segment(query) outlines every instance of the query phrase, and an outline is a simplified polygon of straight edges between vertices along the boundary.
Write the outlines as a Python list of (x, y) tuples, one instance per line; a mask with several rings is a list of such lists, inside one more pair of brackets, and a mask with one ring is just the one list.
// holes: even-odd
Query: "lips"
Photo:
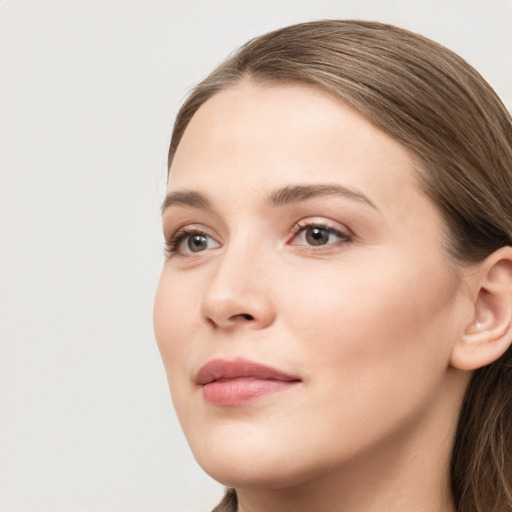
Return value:
[(224, 407), (230, 407), (239, 406), (266, 395), (290, 389), (300, 382), (299, 378), (265, 365), (239, 358), (234, 360), (228, 360), (216, 359), (209, 362), (200, 369), (195, 378), (195, 382), (202, 387), (202, 393), (205, 400), (214, 405)]

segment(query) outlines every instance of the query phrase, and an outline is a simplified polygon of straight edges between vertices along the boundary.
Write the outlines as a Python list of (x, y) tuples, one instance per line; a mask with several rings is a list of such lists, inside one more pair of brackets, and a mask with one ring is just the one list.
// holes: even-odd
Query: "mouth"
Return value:
[(222, 407), (234, 407), (239, 406), (267, 395), (287, 390), (300, 383), (302, 379), (271, 367), (243, 359), (238, 358), (233, 360), (216, 359), (209, 362), (200, 369), (195, 378), (195, 384), (202, 386), (202, 394), (204, 399), (211, 404)]

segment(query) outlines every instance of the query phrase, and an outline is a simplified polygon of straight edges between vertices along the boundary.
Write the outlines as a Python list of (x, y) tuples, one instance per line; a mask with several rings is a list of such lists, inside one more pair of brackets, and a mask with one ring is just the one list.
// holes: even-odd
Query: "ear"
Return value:
[(476, 274), (472, 274), (470, 286), (472, 290), (473, 304), (474, 309), (471, 321), (466, 327), (461, 337), (456, 342), (452, 350), (450, 361), (451, 367), (462, 370), (473, 370), (488, 365), (502, 356), (512, 343), (512, 247), (507, 246), (499, 249), (486, 258), (478, 267)]

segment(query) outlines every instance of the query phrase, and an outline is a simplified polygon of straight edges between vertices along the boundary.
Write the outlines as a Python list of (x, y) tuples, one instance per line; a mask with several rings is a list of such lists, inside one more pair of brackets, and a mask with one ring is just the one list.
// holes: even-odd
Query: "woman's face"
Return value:
[(300, 85), (258, 85), (246, 82), (212, 96), (192, 118), (173, 160), (163, 218), (164, 234), (169, 246), (156, 297), (154, 316), (156, 336), (163, 359), (177, 413), (194, 454), (204, 469), (223, 484), (237, 486), (289, 486), (313, 479), (410, 443), (439, 436), (454, 400), (448, 364), (453, 341), (460, 333), (466, 298), (442, 245), (443, 222), (435, 206), (418, 188), (411, 154), (348, 105), (320, 90)]

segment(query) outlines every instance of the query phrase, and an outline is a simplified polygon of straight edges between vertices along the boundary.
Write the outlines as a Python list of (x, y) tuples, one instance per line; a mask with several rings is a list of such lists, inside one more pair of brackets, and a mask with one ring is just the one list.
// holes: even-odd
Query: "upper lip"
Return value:
[(195, 378), (195, 383), (199, 385), (203, 385), (220, 380), (227, 380), (243, 378), (262, 379), (269, 379), (287, 381), (297, 381), (301, 380), (297, 377), (268, 366), (241, 358), (231, 360), (217, 359), (212, 360), (207, 363), (200, 369)]

